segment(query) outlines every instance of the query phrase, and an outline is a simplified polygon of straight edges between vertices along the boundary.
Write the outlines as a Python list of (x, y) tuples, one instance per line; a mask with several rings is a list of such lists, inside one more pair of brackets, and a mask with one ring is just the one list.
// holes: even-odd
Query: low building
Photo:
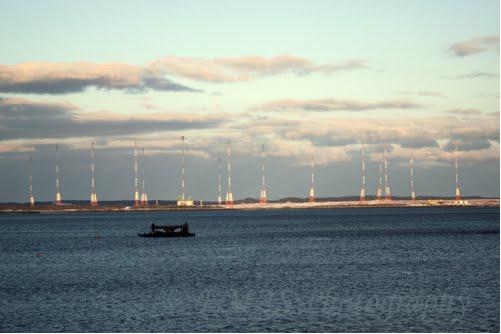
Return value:
[(194, 206), (194, 201), (191, 199), (178, 199), (177, 202), (177, 206)]

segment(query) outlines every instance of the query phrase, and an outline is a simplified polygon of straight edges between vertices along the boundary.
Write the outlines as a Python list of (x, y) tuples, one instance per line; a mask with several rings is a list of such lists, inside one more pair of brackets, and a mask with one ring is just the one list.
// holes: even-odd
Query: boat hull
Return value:
[(137, 235), (141, 237), (154, 238), (166, 238), (185, 237), (192, 237), (196, 235), (194, 233), (184, 232), (171, 232), (173, 233), (157, 232), (153, 233), (149, 232), (151, 233), (140, 233)]

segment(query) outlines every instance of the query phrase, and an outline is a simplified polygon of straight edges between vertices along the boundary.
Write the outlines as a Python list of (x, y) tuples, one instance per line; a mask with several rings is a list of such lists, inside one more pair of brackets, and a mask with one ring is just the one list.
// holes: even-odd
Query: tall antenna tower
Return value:
[(456, 186), (455, 191), (455, 199), (457, 200), (461, 200), (461, 196), (459, 180), (458, 175), (458, 159), (457, 144), (455, 144), (455, 154), (454, 152), (455, 158), (455, 182)]
[(218, 195), (217, 199), (218, 205), (221, 205), (222, 203), (222, 172), (221, 159), (222, 158), (218, 157)]
[(59, 206), (60, 205), (62, 205), (61, 186), (60, 183), (59, 166), (60, 162), (59, 161), (59, 146), (60, 145), (56, 144), (56, 199), (55, 204)]
[(185, 146), (184, 141), (185, 137), (183, 136), (181, 137), (182, 143), (182, 168), (181, 175), (182, 173), (181, 188), (181, 200), (184, 201), (185, 201)]
[(387, 150), (387, 146), (385, 143), (384, 158), (384, 163), (385, 181), (385, 199), (387, 200), (391, 200), (391, 194), (388, 177), (388, 167)]
[(381, 200), (382, 198), (383, 180), (382, 182), (383, 176), (383, 162), (382, 153), (379, 153), (379, 167), (378, 182), (378, 186), (376, 196), (376, 200)]
[(366, 175), (365, 156), (365, 147), (363, 143), (362, 144), (362, 163), (361, 168), (362, 178), (362, 182), (360, 194), (360, 202), (364, 202), (365, 201), (366, 193)]
[(233, 206), (234, 202), (233, 200), (233, 196), (231, 188), (231, 149), (230, 142), (228, 139), (227, 156), (227, 166), (228, 180), (228, 184), (226, 198), (226, 205), (229, 206)]
[(265, 161), (264, 144), (262, 144), (261, 149), (261, 162), (262, 182), (260, 194), (259, 203), (262, 204), (266, 204), (267, 202), (266, 188), (265, 179)]
[(33, 172), (32, 161), (32, 155), (30, 151), (29, 156), (29, 202), (31, 207), (34, 207), (35, 205), (35, 199), (33, 194), (32, 177)]
[(138, 187), (138, 171), (137, 148), (137, 144), (135, 140), (134, 143), (134, 206), (139, 208), (140, 202)]
[(148, 206), (148, 198), (147, 194), (145, 190), (145, 150), (143, 146), (142, 151), (142, 169), (141, 173), (142, 185), (141, 202), (141, 206)]
[(177, 203), (178, 206), (192, 206), (194, 205), (194, 201), (193, 201), (190, 196), (188, 200), (186, 197), (185, 188), (185, 137), (183, 136), (181, 137), (182, 145), (182, 152), (181, 181), (181, 194), (178, 198)]
[(94, 142), (91, 142), (91, 193), (90, 202), (91, 206), (97, 206), (98, 204), (96, 191), (95, 186), (95, 151)]
[(414, 187), (414, 160), (413, 153), (411, 153), (410, 168), (410, 184), (411, 196), (411, 200), (415, 202), (416, 198)]
[(313, 140), (311, 139), (312, 150), (311, 159), (311, 183), (310, 188), (308, 201), (311, 202), (315, 202), (314, 180), (314, 171), (315, 167), (314, 154), (315, 150), (314, 149)]

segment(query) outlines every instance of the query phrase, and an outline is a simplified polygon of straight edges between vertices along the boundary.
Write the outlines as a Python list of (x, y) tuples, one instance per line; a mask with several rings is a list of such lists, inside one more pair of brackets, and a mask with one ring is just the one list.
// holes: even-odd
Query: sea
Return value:
[[(0, 332), (359, 332), (500, 332), (500, 208), (463, 208), (345, 208), (337, 209), (225, 210), (100, 213), (0, 214)], [(177, 224), (185, 222), (197, 236), (189, 238), (140, 238), (137, 233), (148, 231), (151, 224)]]

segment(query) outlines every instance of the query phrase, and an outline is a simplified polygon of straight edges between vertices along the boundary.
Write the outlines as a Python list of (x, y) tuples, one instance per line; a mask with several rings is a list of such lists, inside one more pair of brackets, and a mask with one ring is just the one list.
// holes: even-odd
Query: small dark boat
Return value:
[(151, 231), (147, 233), (139, 233), (138, 236), (143, 237), (158, 237), (162, 238), (179, 237), (191, 237), (196, 235), (189, 232), (189, 227), (187, 223), (180, 225), (164, 225), (164, 226), (152, 224), (151, 227)]

